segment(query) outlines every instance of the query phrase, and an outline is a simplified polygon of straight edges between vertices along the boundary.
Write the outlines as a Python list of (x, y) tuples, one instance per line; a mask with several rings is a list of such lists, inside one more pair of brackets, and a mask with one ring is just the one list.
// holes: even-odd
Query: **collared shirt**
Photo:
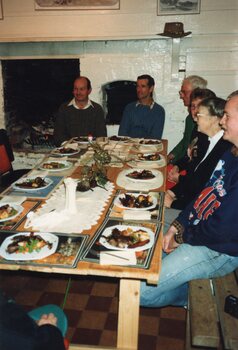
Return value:
[[(151, 109), (153, 109), (153, 107), (155, 103), (153, 100), (152, 102), (148, 107)], [(145, 106), (147, 105), (144, 105), (138, 101), (136, 103), (136, 107), (140, 105)]]
[(201, 161), (197, 166), (195, 170), (197, 169), (199, 165), (203, 162), (212, 150), (220, 139), (221, 139), (224, 133), (224, 130), (220, 130), (219, 132), (212, 137), (208, 137), (208, 139), (210, 142), (209, 146), (205, 155)]
[(68, 106), (71, 106), (71, 104), (74, 108), (79, 109), (86, 109), (90, 107), (91, 105), (94, 109), (94, 107), (90, 99), (88, 99), (88, 101), (86, 105), (82, 108), (79, 108), (76, 103), (75, 98), (74, 98), (69, 102)]

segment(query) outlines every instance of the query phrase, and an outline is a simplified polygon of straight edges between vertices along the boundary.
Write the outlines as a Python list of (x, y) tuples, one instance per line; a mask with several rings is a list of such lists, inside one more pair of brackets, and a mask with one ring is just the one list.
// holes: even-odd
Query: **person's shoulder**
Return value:
[(134, 101), (129, 103), (125, 106), (124, 110), (130, 110), (135, 108), (137, 104), (137, 101)]
[(154, 102), (154, 107), (153, 105), (154, 108), (164, 112), (165, 111), (163, 107), (164, 106), (162, 106), (156, 102)]
[(94, 108), (102, 110), (102, 106), (98, 103), (94, 101), (90, 100), (91, 103), (93, 107)]
[(70, 101), (65, 101), (67, 102), (63, 102), (59, 107), (59, 111), (63, 111), (68, 110), (72, 108), (72, 105), (69, 105)]

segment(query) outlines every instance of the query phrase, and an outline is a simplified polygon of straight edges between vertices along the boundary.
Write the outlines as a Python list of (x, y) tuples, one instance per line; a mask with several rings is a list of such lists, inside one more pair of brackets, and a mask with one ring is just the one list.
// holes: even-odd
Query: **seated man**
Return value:
[(167, 254), (162, 261), (160, 278), (157, 286), (148, 286), (143, 282), (141, 286), (141, 305), (151, 307), (160, 307), (168, 305), (187, 305), (187, 289), (189, 280), (198, 279), (220, 277), (225, 275), (235, 270), (238, 266), (238, 223), (237, 208), (235, 204), (238, 196), (238, 91), (236, 91), (229, 96), (225, 106), (225, 110), (224, 115), (220, 122), (224, 131), (223, 138), (231, 142), (233, 145), (220, 159), (210, 179), (199, 195), (185, 208), (171, 225), (163, 238), (163, 250)]
[(86, 77), (81, 76), (75, 79), (73, 91), (74, 99), (69, 102), (65, 103), (60, 107), (56, 117), (54, 132), (54, 139), (57, 146), (61, 144), (63, 141), (68, 140), (73, 137), (86, 136), (90, 134), (94, 137), (100, 137), (108, 135), (107, 134), (103, 109), (101, 106), (95, 102), (90, 100), (89, 96), (92, 90), (91, 84), (90, 80)]
[[(168, 156), (168, 162), (174, 163), (186, 155), (187, 150), (190, 143), (192, 133), (195, 126), (195, 123), (192, 117), (191, 113), (189, 113), (185, 120), (185, 127), (183, 137), (177, 145), (173, 149)], [(207, 81), (201, 77), (196, 75), (192, 75), (185, 78), (182, 83), (181, 88), (179, 92), (180, 98), (183, 100), (184, 106), (188, 107), (188, 111), (190, 112), (189, 107), (190, 109), (190, 96), (192, 92), (195, 88), (205, 89), (207, 85)]]
[(128, 104), (125, 108), (119, 130), (119, 136), (127, 136), (135, 138), (142, 138), (161, 139), (163, 131), (165, 118), (165, 112), (163, 107), (153, 101), (153, 92), (155, 83), (153, 78), (148, 75), (142, 75), (137, 78), (137, 93), (138, 101), (133, 102)]

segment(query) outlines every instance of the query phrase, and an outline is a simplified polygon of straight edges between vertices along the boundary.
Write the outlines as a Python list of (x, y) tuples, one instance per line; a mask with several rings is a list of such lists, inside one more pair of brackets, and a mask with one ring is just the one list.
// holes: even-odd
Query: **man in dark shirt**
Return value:
[(73, 137), (86, 136), (91, 135), (95, 137), (107, 136), (104, 114), (103, 110), (101, 106), (95, 102), (90, 100), (89, 96), (92, 90), (91, 84), (90, 80), (86, 77), (81, 76), (75, 79), (74, 83), (73, 92), (74, 98), (69, 102), (63, 104), (60, 107), (56, 117), (54, 132), (54, 136), (55, 144), (58, 146), (64, 141), (68, 140)]

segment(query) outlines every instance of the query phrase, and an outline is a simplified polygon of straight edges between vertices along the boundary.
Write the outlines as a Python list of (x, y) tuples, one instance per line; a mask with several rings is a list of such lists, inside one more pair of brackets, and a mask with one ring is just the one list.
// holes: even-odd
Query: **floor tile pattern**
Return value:
[[(71, 278), (67, 275), (62, 275), (34, 273), (19, 271), (0, 271), (0, 286), (7, 294), (11, 296), (28, 311), (35, 307), (51, 303), (63, 306), (69, 322), (67, 337), (73, 343), (93, 345), (112, 346), (116, 346), (117, 313), (118, 301), (118, 292), (119, 288), (117, 280), (92, 277), (82, 277), (74, 276)], [(141, 308), (140, 313), (139, 336), (139, 341), (138, 350), (148, 349), (153, 350), (184, 350), (186, 321), (186, 311), (182, 308), (168, 307), (160, 309), (152, 308)], [(65, 293), (68, 288), (67, 299)]]

